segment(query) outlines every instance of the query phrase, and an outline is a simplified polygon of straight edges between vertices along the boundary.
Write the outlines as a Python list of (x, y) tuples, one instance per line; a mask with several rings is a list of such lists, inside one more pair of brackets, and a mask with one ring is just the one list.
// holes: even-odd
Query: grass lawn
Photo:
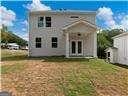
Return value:
[(28, 58), (27, 55), (27, 51), (15, 50), (17, 51), (9, 50), (2, 50), (2, 62), (1, 66), (2, 80), (2, 90), (11, 92), (16, 96), (128, 96), (128, 69), (114, 65), (106, 63), (104, 60), (98, 59), (89, 59), (91, 60), (83, 59), (66, 59), (63, 57), (56, 57)]

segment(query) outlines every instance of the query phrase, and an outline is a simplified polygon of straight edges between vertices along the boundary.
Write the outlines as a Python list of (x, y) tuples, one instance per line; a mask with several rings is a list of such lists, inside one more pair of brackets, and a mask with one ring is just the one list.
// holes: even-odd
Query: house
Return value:
[(23, 50), (28, 50), (28, 46), (21, 46), (20, 49)]
[(0, 43), (1, 44), (1, 48), (6, 48), (6, 44), (4, 43)]
[(120, 34), (114, 37), (113, 36), (114, 43), (113, 47), (110, 47), (106, 49), (107, 56), (107, 60), (111, 62), (112, 63), (117, 63), (124, 64), (128, 65), (128, 32), (127, 32)]
[(19, 45), (18, 45), (15, 43), (1, 43), (1, 48), (13, 49), (17, 49), (15, 50), (19, 49)]
[(63, 55), (67, 57), (67, 58), (72, 57), (97, 57), (97, 32), (96, 34), (97, 28), (95, 22), (96, 12), (94, 11), (82, 11), (64, 10), (60, 10), (56, 11), (35, 11), (29, 12), (29, 56), (61, 56)]
[(18, 50), (19, 49), (19, 45), (18, 45), (15, 43), (7, 43), (7, 48), (11, 50), (13, 49)]

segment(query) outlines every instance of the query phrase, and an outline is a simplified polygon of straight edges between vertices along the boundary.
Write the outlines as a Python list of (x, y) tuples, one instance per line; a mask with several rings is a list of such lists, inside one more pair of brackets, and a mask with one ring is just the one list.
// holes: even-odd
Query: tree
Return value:
[(16, 43), (21, 46), (26, 46), (27, 45), (27, 41), (26, 41), (18, 36), (14, 34), (13, 33), (12, 31), (8, 31), (8, 28), (7, 27), (3, 25), (1, 31), (1, 43), (6, 43), (4, 44), (11, 43)]
[(97, 35), (97, 42), (98, 46), (97, 44), (98, 49), (97, 47), (98, 56), (99, 58), (103, 58), (107, 57), (105, 56), (106, 54), (105, 53), (105, 49), (109, 47), (112, 47), (113, 45), (113, 41), (112, 37), (116, 36), (117, 35), (123, 33), (121, 32), (125, 32), (121, 29), (114, 29), (110, 30), (103, 30), (99, 33)]

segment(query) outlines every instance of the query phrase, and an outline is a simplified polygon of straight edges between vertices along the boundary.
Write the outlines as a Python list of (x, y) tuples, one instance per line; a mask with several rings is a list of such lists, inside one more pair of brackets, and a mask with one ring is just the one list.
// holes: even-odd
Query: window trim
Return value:
[[(58, 48), (58, 39), (57, 37), (51, 37), (51, 46), (53, 48)], [(57, 39), (57, 41), (53, 41), (52, 39), (55, 38)], [(57, 44), (56, 47), (54, 46), (53, 45), (53, 44)]]
[[(38, 28), (41, 28), (45, 26), (45, 20), (44, 16), (39, 16), (38, 19), (38, 26), (37, 24)], [(40, 22), (42, 24), (43, 22), (43, 26), (39, 26)], [(43, 17), (43, 21), (40, 21), (40, 18)]]
[[(47, 23), (51, 23), (50, 24), (49, 28), (50, 27), (52, 26), (52, 21), (51, 16), (45, 16), (45, 27), (49, 27), (47, 25)], [(49, 17), (50, 17), (51, 21), (47, 21), (46, 18)]]
[[(52, 17), (50, 16), (38, 16), (38, 23), (37, 24), (38, 28), (48, 28), (52, 27), (52, 21)], [(51, 19), (51, 21), (46, 21), (46, 17), (50, 17)], [(50, 27), (45, 26), (48, 25), (45, 23), (50, 23), (51, 25)], [(43, 17), (43, 22), (40, 21), (40, 17)], [(42, 23), (43, 23), (43, 26), (40, 27), (39, 24)]]
[[(35, 48), (42, 48), (42, 39), (41, 37), (36, 37), (35, 40)], [(41, 39), (41, 41), (38, 41), (37, 43), (36, 39), (39, 38)], [(37, 44), (41, 44), (41, 46), (39, 47), (37, 47)]]

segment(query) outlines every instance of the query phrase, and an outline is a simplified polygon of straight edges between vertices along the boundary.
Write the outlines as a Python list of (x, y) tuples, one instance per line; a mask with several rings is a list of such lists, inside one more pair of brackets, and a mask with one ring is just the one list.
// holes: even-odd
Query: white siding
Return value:
[(123, 35), (125, 36), (121, 36), (119, 37), (114, 39), (114, 47), (118, 48), (118, 63), (123, 64), (127, 64), (128, 66), (128, 35)]
[(109, 58), (111, 63), (118, 63), (117, 60), (117, 56), (118, 52), (117, 54), (117, 49), (113, 48), (110, 47), (106, 52), (107, 55), (109, 51), (110, 53), (110, 57), (107, 57), (107, 60)]
[[(46, 56), (61, 55), (65, 55), (65, 36), (62, 30), (62, 28), (66, 25), (70, 24), (70, 23), (75, 21), (81, 18), (83, 18), (88, 21), (94, 24), (95, 24), (95, 14), (77, 14), (77, 16), (81, 17), (77, 19), (69, 18), (73, 15), (69, 14), (49, 14), (51, 13), (44, 14), (46, 13), (42, 14), (43, 13), (39, 14), (30, 14), (29, 19), (29, 55), (32, 56)], [(43, 28), (43, 27), (38, 28), (38, 17), (40, 17), (41, 16), (51, 16), (51, 23), (52, 21), (51, 25), (52, 27)], [(97, 33), (94, 32), (91, 36), (93, 37), (88, 37), (88, 40), (89, 38), (91, 43), (85, 45), (89, 47), (90, 51), (87, 49), (83, 49), (86, 50), (87, 54), (92, 55), (90, 56), (96, 55), (96, 52), (94, 52), (94, 48), (93, 48), (96, 43), (96, 41), (94, 41), (94, 36), (92, 35)], [(41, 37), (42, 39), (42, 48), (35, 48), (35, 38), (37, 37)], [(58, 48), (52, 48), (51, 45), (51, 37), (57, 37), (58, 39)], [(91, 45), (92, 43), (92, 47)]]

